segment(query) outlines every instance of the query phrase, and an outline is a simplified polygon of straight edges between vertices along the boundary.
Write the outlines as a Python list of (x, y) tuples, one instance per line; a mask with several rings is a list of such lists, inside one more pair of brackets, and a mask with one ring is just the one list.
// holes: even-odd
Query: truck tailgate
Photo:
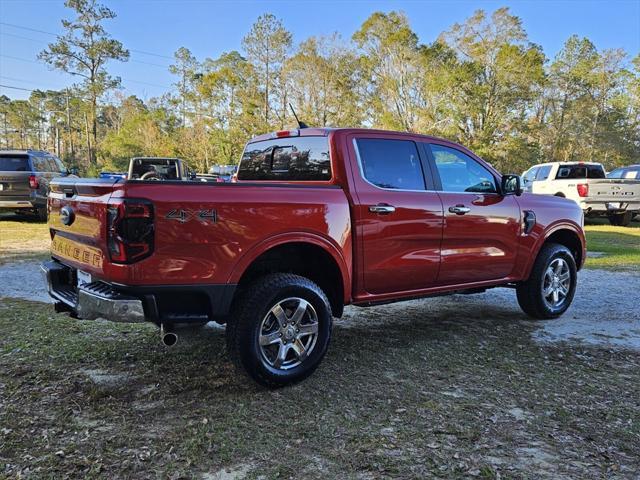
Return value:
[(120, 188), (116, 179), (90, 179), (63, 178), (52, 181), (48, 204), (49, 208), (49, 226), (52, 239), (51, 252), (53, 257), (60, 259), (69, 265), (92, 274), (103, 275), (107, 251), (106, 244), (107, 204), (114, 190)]
[(604, 180), (589, 180), (589, 197), (596, 197), (597, 201), (614, 202), (627, 202), (632, 200), (637, 201), (640, 196), (640, 181), (620, 180), (610, 179)]

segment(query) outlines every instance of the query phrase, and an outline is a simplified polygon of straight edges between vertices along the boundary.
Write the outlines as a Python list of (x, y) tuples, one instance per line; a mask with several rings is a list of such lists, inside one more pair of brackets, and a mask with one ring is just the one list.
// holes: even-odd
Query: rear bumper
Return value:
[(5, 209), (31, 209), (35, 208), (33, 203), (28, 200), (0, 200), (0, 208)]
[(599, 201), (580, 201), (579, 204), (586, 215), (601, 215), (618, 213), (622, 213), (628, 211), (640, 211), (640, 201), (630, 201), (632, 202), (618, 201), (605, 202)]
[(50, 296), (56, 300), (56, 309), (60, 311), (69, 311), (83, 319), (91, 319), (102, 318), (117, 322), (133, 323), (146, 321), (169, 324), (178, 323), (203, 322), (212, 320), (219, 321), (228, 314), (236, 285), (203, 285), (155, 286), (145, 287), (120, 285), (97, 281), (77, 286), (77, 274), (76, 270), (56, 260), (42, 262), (41, 268), (47, 283)]

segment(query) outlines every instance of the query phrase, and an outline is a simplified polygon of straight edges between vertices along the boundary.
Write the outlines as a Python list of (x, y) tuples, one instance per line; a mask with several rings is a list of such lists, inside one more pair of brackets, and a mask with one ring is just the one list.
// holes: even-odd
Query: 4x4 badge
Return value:
[(180, 222), (185, 223), (195, 218), (196, 219), (204, 223), (217, 223), (217, 214), (216, 210), (212, 209), (208, 210), (202, 210), (194, 211), (182, 209), (173, 209), (166, 214), (166, 218), (170, 220), (175, 220)]

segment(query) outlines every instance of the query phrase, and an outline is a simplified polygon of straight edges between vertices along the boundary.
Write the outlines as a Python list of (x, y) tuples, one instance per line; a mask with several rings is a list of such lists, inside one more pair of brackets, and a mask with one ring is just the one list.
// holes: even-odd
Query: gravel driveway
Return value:
[[(535, 339), (540, 342), (568, 341), (607, 347), (628, 348), (640, 350), (640, 273), (624, 273), (601, 270), (584, 270), (579, 273), (579, 285), (573, 305), (564, 316), (556, 320), (534, 322), (539, 327), (533, 334)], [(492, 308), (513, 308), (514, 318), (526, 322), (530, 321), (518, 308), (514, 290), (501, 288), (474, 295), (458, 295), (419, 300), (363, 309), (348, 307), (343, 318), (338, 324), (346, 328), (364, 321), (370, 322), (371, 318), (366, 312), (376, 313), (375, 318), (385, 318), (385, 313), (394, 314), (416, 311), (424, 315), (426, 310), (433, 316), (446, 315), (454, 321), (456, 317), (463, 319), (469, 316), (477, 316), (477, 311), (485, 309), (490, 316)], [(0, 297), (12, 297), (51, 303), (37, 262), (20, 262), (0, 266)]]

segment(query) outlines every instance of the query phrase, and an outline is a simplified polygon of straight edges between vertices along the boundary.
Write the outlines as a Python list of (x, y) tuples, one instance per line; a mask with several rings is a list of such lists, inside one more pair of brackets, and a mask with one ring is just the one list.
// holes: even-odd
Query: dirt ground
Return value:
[(53, 478), (470, 478), (636, 478), (640, 469), (640, 274), (590, 270), (581, 271), (575, 304), (559, 321), (532, 322), (519, 311), (512, 290), (496, 289), (480, 295), (459, 295), (363, 309), (348, 308), (344, 319), (336, 322), (330, 351), (314, 377), (293, 387), (271, 392), (257, 387), (233, 370), (224, 351), (224, 329), (212, 327), (180, 331), (180, 343), (170, 351), (160, 345), (156, 329), (148, 325), (118, 325), (102, 321), (84, 322), (53, 314), (51, 306), (34, 300), (44, 300), (32, 261), (0, 267), (0, 477)]

